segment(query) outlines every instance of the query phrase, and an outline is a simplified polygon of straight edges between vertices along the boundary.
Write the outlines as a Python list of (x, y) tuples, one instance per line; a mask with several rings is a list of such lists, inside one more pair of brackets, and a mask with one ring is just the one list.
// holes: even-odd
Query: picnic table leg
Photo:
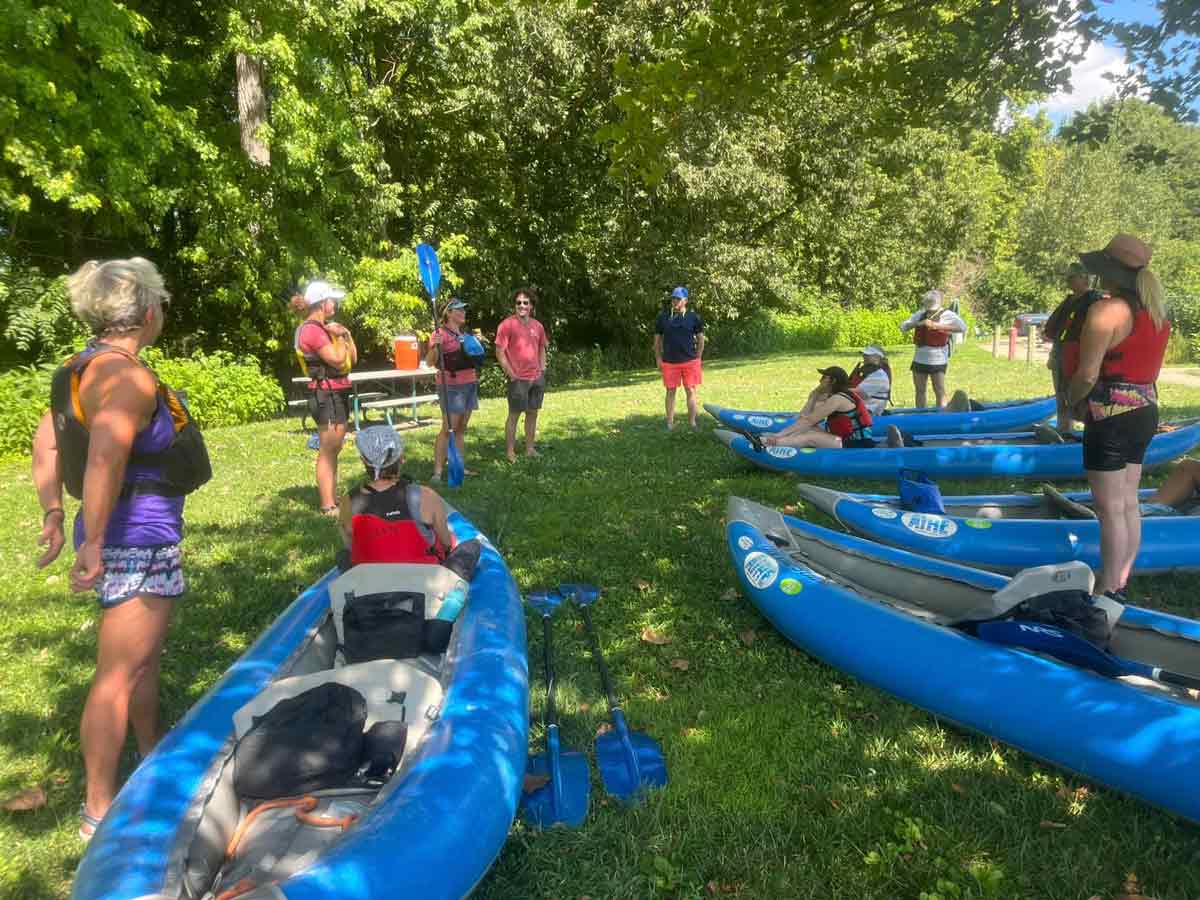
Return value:
[(357, 389), (357, 384), (353, 382), (351, 383), (353, 395), (353, 409), (355, 429), (356, 431), (361, 430), (360, 421), (360, 402)]

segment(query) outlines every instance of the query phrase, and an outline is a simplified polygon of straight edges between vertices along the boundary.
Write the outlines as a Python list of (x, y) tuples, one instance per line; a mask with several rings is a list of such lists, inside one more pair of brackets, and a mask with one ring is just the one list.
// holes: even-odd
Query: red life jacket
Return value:
[[(914, 331), (914, 342), (916, 346), (937, 347), (943, 347), (950, 343), (951, 333), (942, 331), (933, 330), (922, 324), (918, 324)], [(921, 321), (936, 321), (945, 310), (940, 309), (932, 312), (924, 311)]]
[(867, 439), (870, 435), (869, 429), (873, 422), (873, 418), (861, 395), (855, 390), (837, 392), (854, 403), (853, 411), (830, 413), (826, 419), (826, 425), (828, 432), (844, 440), (851, 439)]
[(446, 551), (434, 534), (431, 538), (413, 517), (410, 508), (410, 487), (415, 488), (407, 479), (402, 479), (393, 487), (383, 491), (374, 491), (364, 486), (351, 497), (352, 519), (351, 564), (370, 563), (440, 563), (445, 557)]
[[(1121, 342), (1107, 351), (1102, 362), (1099, 380), (1103, 381), (1148, 384), (1156, 382), (1161, 367), (1170, 333), (1169, 322), (1164, 322), (1162, 328), (1156, 331), (1153, 322), (1145, 308), (1140, 304), (1130, 304), (1134, 311), (1134, 322), (1132, 332)], [(1066, 340), (1061, 346), (1061, 362), (1063, 374), (1069, 378), (1074, 376), (1078, 370), (1080, 358), (1080, 331), (1076, 330), (1074, 340)], [(1079, 311), (1078, 315), (1082, 318), (1086, 317), (1090, 303)]]
[(1170, 323), (1165, 321), (1160, 328), (1156, 329), (1148, 311), (1140, 304), (1134, 315), (1133, 329), (1127, 337), (1105, 354), (1100, 371), (1100, 381), (1140, 384), (1152, 384), (1158, 379), (1170, 334)]

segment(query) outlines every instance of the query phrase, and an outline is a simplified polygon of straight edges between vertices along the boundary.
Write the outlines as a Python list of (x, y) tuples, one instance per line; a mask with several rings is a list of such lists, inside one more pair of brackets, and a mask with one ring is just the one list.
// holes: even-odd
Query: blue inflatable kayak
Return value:
[[(936, 716), (1007, 743), (1048, 762), (1192, 820), (1200, 822), (1200, 705), (1186, 693), (1134, 679), (1111, 679), (1035, 653), (981, 641), (947, 624), (997, 606), (1001, 590), (1019, 587), (1019, 580), (914, 555), (818, 527), (734, 496), (729, 501), (726, 542), (743, 592), (790, 642), (819, 659)], [(1194, 676), (1200, 675), (1200, 622), (1127, 606), (1112, 636), (1112, 653)]]
[[(1058, 444), (1038, 444), (1032, 435), (992, 435), (924, 437), (925, 446), (897, 448), (833, 449), (770, 447), (758, 452), (746, 436), (718, 428), (712, 434), (739, 455), (758, 466), (771, 471), (832, 478), (895, 478), (901, 468), (919, 469), (942, 479), (1002, 476), (1007, 477), (1053, 479), (1080, 478), (1084, 475), (1081, 443), (1073, 442)], [(1200, 442), (1200, 425), (1198, 421), (1154, 437), (1145, 457), (1145, 468), (1162, 465), (1186, 453)]]
[[(880, 433), (892, 424), (911, 436), (974, 434), (1020, 431), (1055, 414), (1055, 398), (1051, 397), (991, 405), (978, 410), (957, 412), (927, 408), (894, 408), (875, 418), (874, 431)], [(704, 409), (726, 427), (754, 433), (775, 433), (794, 423), (799, 413), (750, 411), (727, 408), (713, 404), (704, 404)]]
[[(129, 779), (91, 841), (76, 873), (72, 895), (75, 900), (174, 900), (227, 893), (242, 900), (362, 900), (403, 895), (426, 898), (461, 898), (468, 895), (493, 863), (507, 837), (520, 795), (527, 753), (528, 707), (525, 624), (518, 590), (501, 556), (460, 513), (450, 512), (450, 526), (460, 541), (480, 536), (483, 552), (445, 654), (335, 666), (341, 616), (338, 598), (380, 589), (424, 592), (427, 612), (464, 584), (449, 570), (437, 565), (359, 565), (340, 576), (334, 570), (302, 593), (169, 733)], [(406, 722), (407, 738), (397, 771), (372, 791), (316, 791), (294, 810), (262, 804), (254, 811), (233, 791), (234, 751), (238, 737), (275, 703), (330, 679), (358, 689), (367, 699), (368, 721)], [(310, 820), (335, 837), (326, 849), (276, 861), (265, 823), (278, 822), (285, 828)]]
[[(1060, 518), (1061, 509), (1042, 495), (944, 497), (947, 515), (904, 511), (895, 496), (849, 494), (810, 484), (800, 484), (800, 495), (852, 532), (895, 547), (1000, 572), (1012, 572), (1031, 567), (1079, 560), (1094, 568), (1100, 567), (1100, 528), (1096, 519)], [(1134, 573), (1147, 574), (1200, 568), (1200, 520), (1192, 515), (1143, 517), (1141, 547), (1134, 564)], [(1092, 501), (1089, 492), (1062, 495), (1073, 503), (1085, 506)]]

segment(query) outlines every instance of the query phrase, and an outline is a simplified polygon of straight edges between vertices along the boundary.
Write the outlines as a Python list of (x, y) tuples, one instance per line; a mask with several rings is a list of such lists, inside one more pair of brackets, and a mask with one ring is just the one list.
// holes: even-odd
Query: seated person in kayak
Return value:
[(873, 417), (882, 415), (891, 397), (892, 372), (885, 353), (882, 349), (874, 345), (869, 345), (861, 351), (862, 359), (849, 374), (850, 385), (863, 397)]
[(1168, 477), (1146, 501), (1140, 504), (1142, 516), (1167, 516), (1190, 515), (1200, 513), (1197, 503), (1200, 498), (1200, 460), (1185, 457), (1179, 461)]
[(439, 495), (429, 488), (415, 484), (399, 471), (404, 459), (402, 442), (390, 425), (368, 426), (357, 433), (355, 443), (368, 474), (368, 481), (342, 498), (339, 507), (339, 520), (352, 565), (369, 562), (393, 563), (408, 562), (442, 562), (456, 542), (448, 525), (446, 507)]
[[(875, 446), (870, 437), (871, 415), (861, 395), (850, 386), (849, 377), (842, 367), (833, 366), (819, 370), (821, 379), (795, 423), (777, 433), (761, 436), (762, 444), (769, 446), (780, 446), (830, 448)], [(825, 420), (825, 428), (821, 428), (819, 422)]]

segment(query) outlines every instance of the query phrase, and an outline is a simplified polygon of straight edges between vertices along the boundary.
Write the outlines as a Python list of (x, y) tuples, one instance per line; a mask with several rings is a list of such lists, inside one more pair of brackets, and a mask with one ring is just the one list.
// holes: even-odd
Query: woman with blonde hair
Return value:
[(1101, 530), (1101, 568), (1096, 589), (1120, 600), (1140, 545), (1141, 527), (1138, 494), (1144, 454), (1159, 424), (1156, 385), (1170, 333), (1162, 285), (1149, 267), (1151, 248), (1133, 235), (1118, 234), (1101, 250), (1079, 254), (1085, 270), (1099, 276), (1101, 288), (1110, 294), (1090, 304), (1078, 344), (1063, 345), (1062, 371), (1069, 381), (1067, 403), (1085, 424), (1083, 439), (1084, 465), (1092, 491)]
[(64, 544), (63, 488), (82, 502), (74, 523), (75, 561), (70, 571), (70, 587), (77, 592), (95, 588), (101, 610), (97, 634), (97, 665), (81, 720), (80, 735), (86, 773), (85, 801), (80, 811), (80, 837), (89, 839), (115, 797), (118, 761), (131, 725), (141, 754), (147, 754), (159, 740), (158, 703), (159, 662), (174, 600), (185, 592), (180, 549), (184, 495), (207, 481), (211, 473), (203, 441), (179, 399), (137, 357), (141, 349), (155, 342), (161, 333), (169, 297), (154, 266), (143, 258), (86, 263), (67, 282), (73, 311), (96, 335), (84, 350), (65, 361), (53, 376), (50, 411), (40, 421), (33, 442), (33, 479), (44, 514), (39, 543), (47, 547), (37, 564), (43, 568), (58, 556)]

